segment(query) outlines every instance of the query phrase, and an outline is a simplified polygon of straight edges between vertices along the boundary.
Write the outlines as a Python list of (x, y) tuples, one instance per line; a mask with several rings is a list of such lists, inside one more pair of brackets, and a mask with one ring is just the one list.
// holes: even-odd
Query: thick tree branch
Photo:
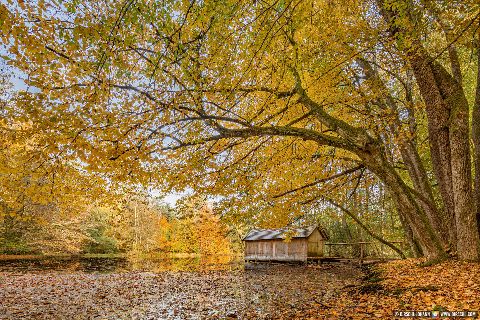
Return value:
[(347, 142), (353, 146), (351, 148), (363, 149), (369, 144), (374, 143), (373, 138), (369, 136), (365, 130), (353, 126), (340, 119), (334, 117), (327, 113), (322, 106), (310, 98), (302, 85), (300, 75), (296, 69), (292, 67), (292, 72), (296, 81), (295, 92), (300, 96), (299, 101), (309, 108), (316, 116), (318, 120), (328, 126), (333, 131), (334, 131)]

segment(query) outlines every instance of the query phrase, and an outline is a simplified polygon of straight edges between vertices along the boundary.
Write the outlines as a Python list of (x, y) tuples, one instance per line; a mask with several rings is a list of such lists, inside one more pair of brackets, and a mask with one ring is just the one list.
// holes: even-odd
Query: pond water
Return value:
[(95, 258), (78, 257), (67, 259), (63, 258), (23, 259), (12, 261), (2, 261), (0, 267), (14, 272), (0, 272), (0, 319), (16, 320), (21, 319), (106, 319), (110, 320), (135, 319), (141, 320), (156, 319), (175, 320), (192, 319), (306, 319), (337, 319), (339, 314), (322, 316), (318, 312), (329, 312), (336, 309), (323, 307), (333, 305), (342, 289), (358, 284), (360, 273), (357, 267), (350, 265), (272, 265), (258, 270), (246, 268), (241, 271), (177, 272), (111, 272), (129, 270), (148, 270), (159, 271), (166, 266), (172, 270), (188, 266), (187, 270), (210, 270), (214, 268), (230, 268), (243, 265), (216, 259), (167, 259), (148, 259), (145, 263), (132, 262), (124, 258)]
[(118, 257), (72, 256), (30, 256), (26, 257), (8, 257), (0, 258), (0, 272), (7, 272), (22, 273), (48, 271), (71, 272), (98, 273), (126, 272), (133, 271), (148, 271), (152, 272), (173, 271), (196, 271), (219, 270), (239, 270), (243, 268), (243, 262), (240, 257), (228, 256), (186, 257), (164, 257), (142, 258)]

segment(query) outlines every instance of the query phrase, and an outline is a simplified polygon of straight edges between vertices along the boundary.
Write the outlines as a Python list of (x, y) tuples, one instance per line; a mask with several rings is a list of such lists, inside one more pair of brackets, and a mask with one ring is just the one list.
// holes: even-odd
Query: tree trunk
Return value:
[[(455, 239), (454, 235), (450, 236), (447, 223), (443, 220), (443, 216), (436, 203), (431, 185), (424, 165), (418, 151), (415, 138), (411, 140), (405, 141), (400, 147), (402, 158), (407, 167), (408, 172), (413, 184), (414, 188), (420, 195), (423, 199), (419, 202), (423, 209), (427, 214), (432, 226), (438, 231), (441, 236), (441, 241), (448, 251), (457, 244), (449, 242)], [(411, 84), (411, 80), (407, 81), (406, 95), (405, 99), (409, 105), (408, 109), (409, 129), (410, 134), (414, 137), (416, 136), (416, 121), (413, 106), (413, 89)], [(413, 76), (412, 71), (406, 74), (410, 80)]]
[(455, 213), (454, 192), (452, 174), (451, 146), (449, 125), (450, 115), (450, 108), (444, 101), (436, 80), (431, 65), (419, 49), (411, 58), (411, 64), (424, 101), (426, 105), (426, 110), (428, 121), (428, 130), (432, 163), (436, 178), (443, 201), (444, 209), (443, 220), (445, 221), (449, 231), (449, 242), (455, 245), (457, 242), (456, 238)]
[(440, 90), (450, 108), (450, 112), (449, 123), (450, 121), (449, 133), (451, 153), (451, 162), (453, 193), (453, 197), (455, 209), (455, 218), (457, 234), (457, 249), (459, 257), (463, 260), (479, 260), (479, 236), (477, 227), (476, 214), (473, 201), (471, 168), (469, 118), (469, 113), (468, 102), (463, 91), (462, 85), (455, 80), (442, 66), (434, 64), (433, 70), (437, 80)]
[[(456, 230), (456, 233), (450, 232), (450, 241), (457, 244), (456, 249), (461, 260), (479, 260), (479, 236), (473, 202), (469, 140), (468, 117), (468, 104), (462, 88), (444, 68), (436, 63), (430, 63), (430, 57), (418, 46), (410, 59), (418, 85), (426, 106), (429, 128), (429, 137), (431, 145), (432, 161), (437, 177), (446, 209), (449, 230)], [(453, 201), (453, 217), (450, 207)]]
[(475, 183), (474, 190), (474, 195), (476, 212), (478, 228), (478, 232), (480, 233), (480, 30), (479, 35), (477, 42), (477, 77), (476, 92), (475, 101), (473, 109), (472, 120), (472, 137), (474, 148)]

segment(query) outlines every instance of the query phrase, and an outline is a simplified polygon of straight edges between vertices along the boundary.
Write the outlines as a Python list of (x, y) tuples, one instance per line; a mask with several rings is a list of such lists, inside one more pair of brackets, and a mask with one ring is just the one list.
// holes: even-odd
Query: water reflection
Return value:
[(30, 257), (23, 258), (19, 257), (3, 259), (0, 258), (0, 272), (14, 272), (19, 273), (46, 271), (73, 272), (83, 272), (87, 273), (98, 272), (102, 273), (117, 272), (140, 271), (160, 272), (169, 271), (187, 271), (191, 272), (215, 270), (238, 270), (243, 268), (243, 261), (237, 256), (223, 256), (183, 257), (149, 257), (145, 258), (133, 257), (91, 257), (79, 256), (57, 257), (46, 256)]
[(218, 256), (208, 256), (186, 257), (178, 258), (180, 257), (166, 258), (134, 258), (130, 260), (132, 270), (141, 270), (157, 272), (170, 271), (192, 271), (227, 270), (229, 271), (243, 268), (243, 261), (236, 256), (220, 255)]

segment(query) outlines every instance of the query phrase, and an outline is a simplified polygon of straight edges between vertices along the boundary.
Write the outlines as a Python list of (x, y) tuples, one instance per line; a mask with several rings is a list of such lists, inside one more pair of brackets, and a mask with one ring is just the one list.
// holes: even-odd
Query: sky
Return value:
[(169, 193), (171, 194), (167, 194), (163, 199), (163, 201), (171, 206), (175, 206), (177, 201), (178, 200), (184, 196), (185, 196), (185, 193)]

